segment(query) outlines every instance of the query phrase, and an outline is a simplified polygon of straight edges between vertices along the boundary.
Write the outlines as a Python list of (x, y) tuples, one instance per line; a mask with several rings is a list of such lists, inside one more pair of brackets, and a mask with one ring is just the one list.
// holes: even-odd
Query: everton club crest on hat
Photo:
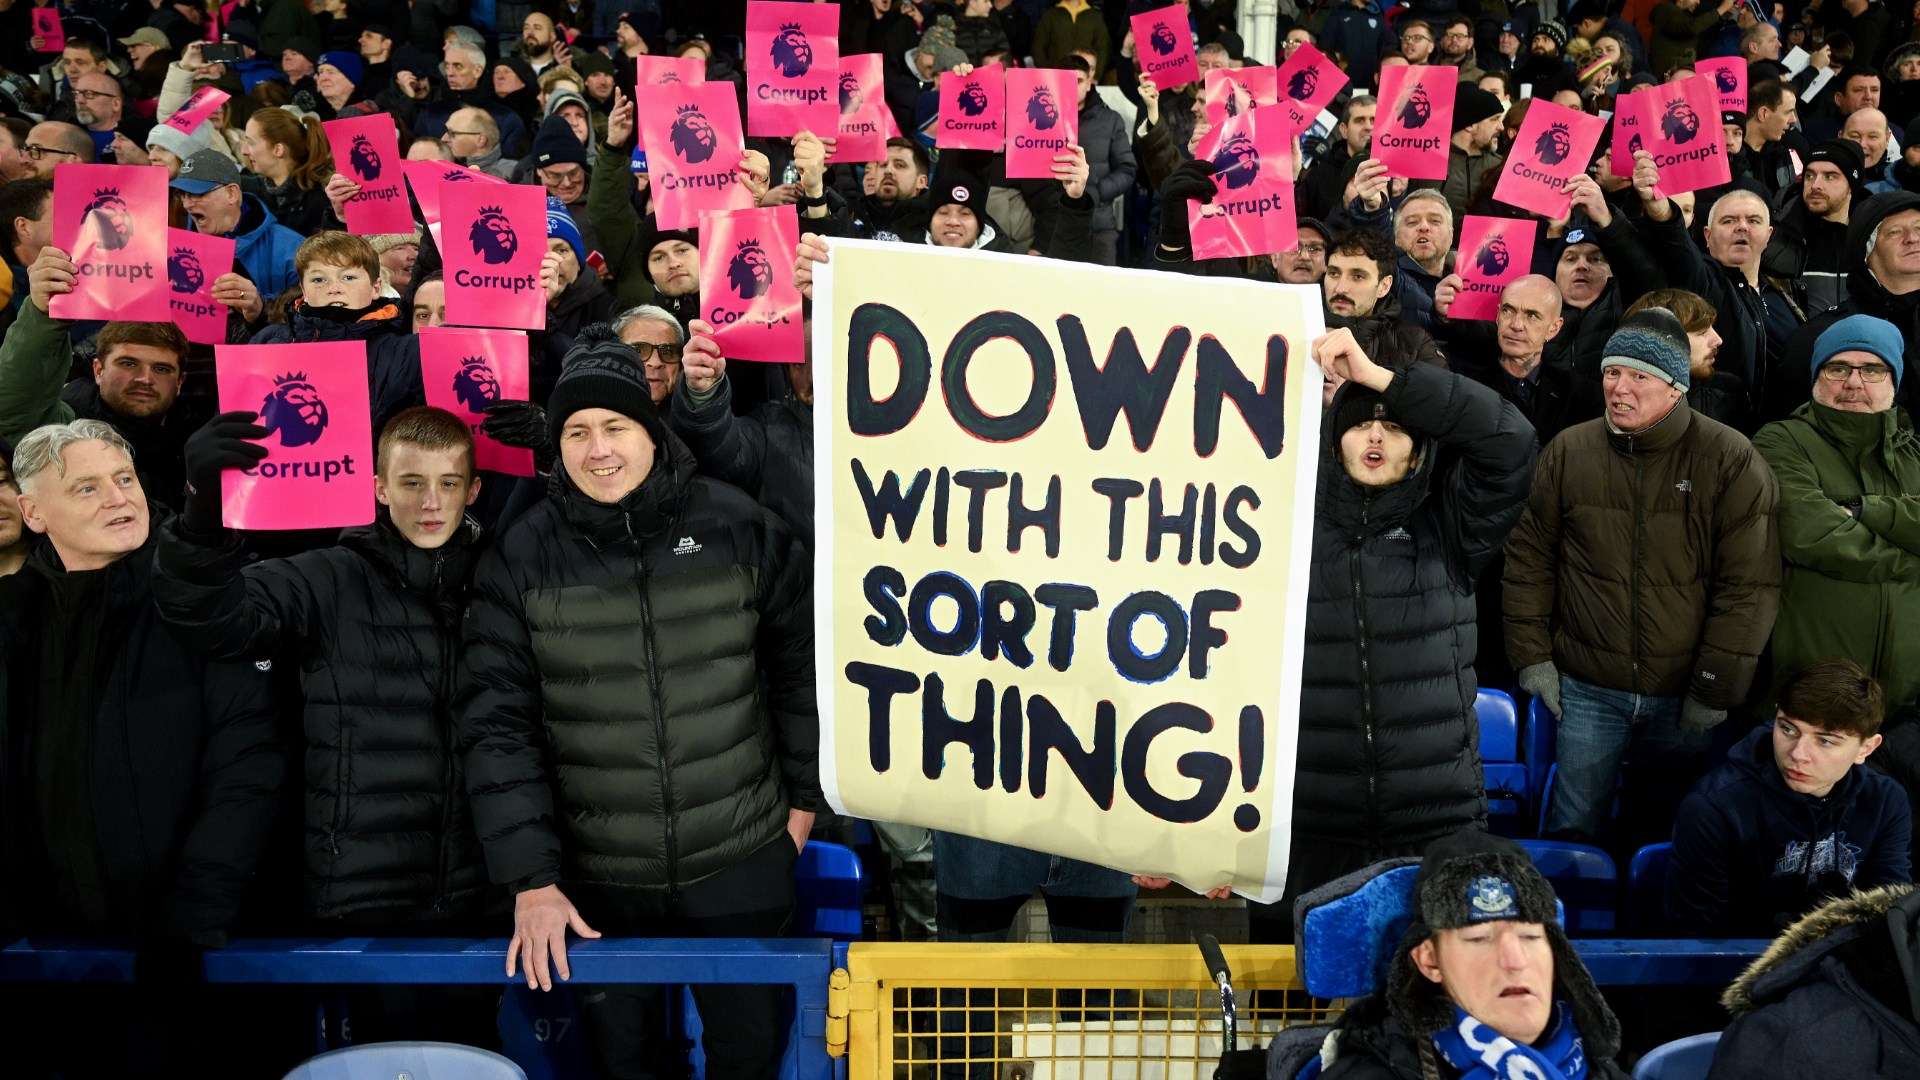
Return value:
[(1468, 889), (1468, 915), (1471, 922), (1515, 918), (1518, 913), (1514, 886), (1502, 877), (1491, 875), (1483, 875), (1472, 880)]

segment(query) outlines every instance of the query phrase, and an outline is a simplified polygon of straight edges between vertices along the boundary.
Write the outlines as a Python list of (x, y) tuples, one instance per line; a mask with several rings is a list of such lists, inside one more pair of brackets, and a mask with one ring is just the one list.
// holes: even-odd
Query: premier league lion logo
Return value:
[(83, 220), (90, 221), (95, 227), (101, 248), (111, 251), (123, 249), (130, 243), (133, 226), (131, 210), (116, 188), (98, 188), (83, 211)]
[(328, 424), (329, 416), (327, 407), (304, 371), (275, 376), (275, 388), (264, 401), (260, 410), (260, 424), (270, 432), (277, 432), (283, 447), (293, 448), (312, 444), (318, 441)]
[(695, 105), (683, 105), (678, 110), (677, 116), (670, 128), (670, 140), (676, 154), (684, 161), (690, 164), (700, 164), (710, 160), (717, 148), (717, 136), (704, 114)]
[(1289, 97), (1297, 101), (1304, 101), (1310, 99), (1317, 89), (1318, 79), (1318, 68), (1306, 67), (1294, 73), (1288, 80), (1287, 91)]
[(1051, 90), (1046, 87), (1036, 87), (1027, 105), (1027, 114), (1035, 129), (1041, 131), (1052, 130), (1058, 119), (1058, 108)]
[(983, 86), (977, 83), (968, 83), (960, 90), (957, 105), (966, 116), (978, 116), (984, 113), (990, 104), (988, 95)]
[(1163, 56), (1168, 56), (1172, 54), (1177, 46), (1177, 39), (1171, 26), (1163, 22), (1156, 26), (1149, 38), (1150, 45), (1156, 54)]
[(1556, 165), (1565, 161), (1571, 152), (1571, 140), (1568, 125), (1560, 122), (1552, 125), (1540, 135), (1535, 144), (1535, 151), (1541, 163), (1545, 165)]
[(1661, 123), (1663, 133), (1676, 145), (1688, 143), (1696, 137), (1700, 130), (1700, 120), (1697, 114), (1685, 100), (1675, 100), (1666, 107)]
[(454, 375), (453, 388), (457, 399), (469, 412), (480, 413), (500, 399), (500, 388), (497, 377), (484, 357), (472, 356), (462, 359), (462, 368)]
[(168, 273), (169, 285), (172, 292), (184, 294), (195, 294), (205, 282), (206, 275), (196, 253), (191, 248), (175, 248), (168, 259)]
[(677, 71), (671, 70), (666, 70), (659, 75), (656, 79), (654, 85), (680, 84), (682, 81)]
[(363, 135), (356, 135), (353, 140), (350, 150), (349, 161), (356, 173), (364, 180), (375, 180), (379, 178), (383, 164), (380, 156), (367, 137)]
[(1260, 157), (1251, 139), (1246, 134), (1236, 134), (1223, 143), (1213, 159), (1217, 178), (1230, 190), (1249, 187), (1259, 175)]
[(1644, 143), (1640, 134), (1636, 132), (1630, 135), (1628, 142), (1628, 156), (1630, 157), (1644, 149)]
[(470, 228), (469, 237), (474, 253), (491, 265), (502, 265), (511, 262), (519, 248), (517, 235), (511, 223), (500, 207), (483, 206), (479, 210), (479, 215)]
[(855, 112), (864, 101), (857, 76), (848, 72), (841, 74), (838, 87), (840, 113), (846, 115)]
[(749, 301), (766, 295), (773, 285), (773, 270), (771, 262), (757, 240), (750, 239), (740, 243), (728, 266), (728, 276), (731, 289), (740, 299)]
[(1424, 85), (1416, 85), (1400, 111), (1400, 120), (1403, 127), (1409, 129), (1423, 128), (1432, 116), (1432, 105)]
[(477, 181), (473, 173), (463, 168), (456, 168), (449, 171), (440, 179), (445, 182), (464, 182), (469, 183)]
[(1493, 235), (1483, 244), (1475, 256), (1475, 265), (1482, 275), (1489, 277), (1495, 277), (1505, 272), (1511, 264), (1511, 254), (1503, 236)]
[(1731, 69), (1723, 67), (1715, 71), (1716, 86), (1718, 91), (1721, 95), (1731, 95), (1737, 92), (1738, 88), (1736, 76)]
[(799, 24), (785, 24), (771, 43), (770, 54), (775, 67), (783, 77), (792, 78), (803, 76), (811, 69), (813, 62), (813, 50)]

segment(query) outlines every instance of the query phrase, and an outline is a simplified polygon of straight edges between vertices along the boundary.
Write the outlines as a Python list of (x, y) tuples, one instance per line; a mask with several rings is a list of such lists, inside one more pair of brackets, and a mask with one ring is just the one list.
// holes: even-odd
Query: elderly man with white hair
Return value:
[(80, 420), (38, 428), (21, 439), (12, 456), (25, 526), (43, 537), (20, 572), (0, 579), (0, 730), (8, 739), (0, 760), (0, 840), (10, 867), (0, 879), (0, 926), (8, 937), (31, 933), (128, 940), (137, 948), (136, 978), (181, 984), (155, 1001), (72, 1010), (70, 1003), (21, 998), (11, 1019), (40, 1037), (12, 1041), (9, 1074), (135, 1075), (185, 1066), (189, 1044), (167, 1033), (205, 1003), (184, 984), (197, 979), (200, 949), (223, 945), (263, 851), (287, 761), (276, 739), (268, 672), (252, 663), (213, 664), (165, 629), (152, 595), (153, 522), (126, 440), (102, 420)]

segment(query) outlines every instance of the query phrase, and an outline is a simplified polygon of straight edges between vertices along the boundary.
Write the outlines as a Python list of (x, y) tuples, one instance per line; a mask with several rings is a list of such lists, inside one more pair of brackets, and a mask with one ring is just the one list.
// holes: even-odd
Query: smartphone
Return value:
[(243, 60), (243, 51), (240, 45), (233, 43), (218, 43), (204, 46), (202, 52), (203, 62), (211, 64), (216, 63), (228, 64)]

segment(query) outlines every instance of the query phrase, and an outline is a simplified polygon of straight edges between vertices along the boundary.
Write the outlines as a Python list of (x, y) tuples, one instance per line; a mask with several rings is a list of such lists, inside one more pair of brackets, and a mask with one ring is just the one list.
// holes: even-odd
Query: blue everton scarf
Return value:
[(1582, 1040), (1564, 1002), (1556, 1002), (1554, 1018), (1539, 1048), (1514, 1043), (1455, 1006), (1455, 1024), (1432, 1035), (1435, 1046), (1465, 1080), (1586, 1080), (1588, 1069)]

